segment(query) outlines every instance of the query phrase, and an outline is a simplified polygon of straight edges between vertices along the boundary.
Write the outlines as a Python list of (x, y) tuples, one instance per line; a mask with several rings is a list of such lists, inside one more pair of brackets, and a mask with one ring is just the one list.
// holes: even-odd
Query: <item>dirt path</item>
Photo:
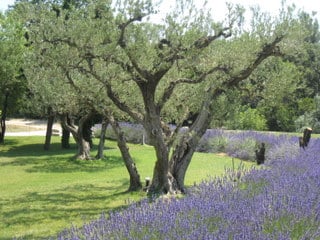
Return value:
[[(7, 129), (6, 130), (6, 136), (45, 136), (46, 134), (46, 128), (47, 124), (46, 120), (25, 119), (8, 119), (6, 122)], [(61, 127), (59, 123), (55, 123), (53, 126), (53, 131), (58, 134), (61, 133)]]

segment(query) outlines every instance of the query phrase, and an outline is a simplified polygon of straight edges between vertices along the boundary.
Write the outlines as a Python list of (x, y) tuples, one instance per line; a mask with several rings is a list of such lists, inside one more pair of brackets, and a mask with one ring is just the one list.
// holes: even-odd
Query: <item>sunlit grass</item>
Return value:
[[(58, 232), (72, 224), (80, 225), (85, 221), (98, 218), (100, 213), (126, 206), (129, 202), (139, 200), (147, 195), (143, 191), (131, 193), (126, 192), (129, 185), (128, 175), (115, 142), (106, 141), (105, 160), (83, 161), (74, 160), (73, 157), (76, 151), (76, 147), (73, 143), (70, 150), (61, 150), (59, 137), (53, 137), (50, 151), (43, 150), (44, 137), (6, 137), (6, 144), (0, 147), (0, 239), (10, 239), (14, 237), (26, 239), (38, 239), (53, 236)], [(210, 176), (220, 176), (224, 173), (224, 169), (232, 166), (231, 158), (223, 155), (200, 153), (195, 153), (186, 176), (186, 184), (190, 186)], [(134, 145), (129, 145), (132, 155), (136, 162), (142, 182), (146, 176), (152, 177), (155, 156), (153, 148), (147, 145)], [(240, 164), (240, 160), (235, 160), (236, 165)], [(246, 163), (247, 168), (253, 163)], [(97, 152), (93, 151), (93, 155)]]

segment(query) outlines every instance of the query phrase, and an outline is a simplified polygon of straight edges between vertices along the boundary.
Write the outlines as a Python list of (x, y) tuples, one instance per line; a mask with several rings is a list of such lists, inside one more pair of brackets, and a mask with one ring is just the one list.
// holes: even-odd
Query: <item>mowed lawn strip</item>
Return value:
[[(50, 151), (43, 150), (44, 137), (30, 136), (27, 137), (6, 137), (6, 145), (0, 145), (0, 239), (11, 239), (15, 237), (25, 239), (41, 239), (56, 235), (60, 231), (73, 225), (79, 226), (86, 222), (96, 218), (103, 212), (108, 213), (109, 210), (117, 210), (133, 201), (137, 201), (147, 195), (143, 191), (130, 193), (126, 191), (129, 184), (129, 177), (124, 165), (119, 151), (115, 142), (106, 140), (105, 160), (82, 161), (74, 160), (73, 157), (77, 149), (73, 142), (70, 150), (63, 150), (60, 146), (60, 137), (53, 137)], [(194, 156), (186, 175), (186, 184), (190, 186), (207, 178), (217, 176), (223, 176), (225, 168), (232, 168), (232, 158), (220, 154), (196, 153)], [(153, 148), (147, 145), (137, 145), (129, 144), (130, 151), (136, 162), (142, 181), (147, 177), (152, 177), (155, 160), (155, 156)], [(235, 169), (239, 166), (240, 160), (234, 159)], [(249, 168), (254, 164), (245, 162), (245, 166)], [(96, 146), (92, 151), (93, 157), (96, 152)]]

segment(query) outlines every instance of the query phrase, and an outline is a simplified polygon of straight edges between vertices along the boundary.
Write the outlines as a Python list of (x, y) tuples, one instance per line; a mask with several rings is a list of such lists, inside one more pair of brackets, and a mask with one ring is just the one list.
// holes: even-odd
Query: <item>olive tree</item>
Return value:
[[(31, 91), (37, 100), (37, 104), (45, 108), (49, 107), (52, 111), (60, 116), (63, 127), (69, 130), (72, 134), (78, 146), (78, 152), (75, 158), (82, 159), (93, 159), (90, 155), (90, 144), (89, 137), (86, 131), (87, 126), (91, 118), (95, 114), (100, 114), (112, 127), (118, 138), (118, 144), (126, 167), (130, 176), (130, 183), (129, 190), (136, 190), (141, 188), (140, 178), (134, 162), (128, 150), (124, 135), (114, 116), (121, 117), (111, 105), (104, 88), (101, 83), (92, 81), (92, 77), (75, 70), (74, 65), (78, 64), (79, 58), (79, 49), (69, 47), (68, 44), (62, 44), (51, 39), (52, 35), (57, 31), (63, 34), (70, 34), (70, 30), (77, 31), (72, 33), (78, 40), (86, 42), (86, 40), (76, 37), (76, 32), (81, 33), (81, 28), (77, 29), (76, 25), (82, 23), (83, 19), (92, 20), (92, 24), (98, 20), (82, 14), (81, 8), (67, 9), (53, 1), (53, 2), (34, 4), (22, 3), (16, 6), (17, 11), (29, 13), (24, 17), (29, 24), (27, 28), (32, 50), (28, 54), (26, 62), (26, 74)], [(70, 115), (79, 117), (78, 126), (67, 120)], [(60, 32), (71, 26), (75, 28)], [(50, 26), (49, 28), (41, 28), (41, 26)], [(84, 61), (90, 61), (89, 58)]]
[(23, 96), (25, 88), (25, 83), (23, 75), (22, 67), (23, 55), (25, 49), (24, 45), (23, 30), (22, 24), (18, 20), (13, 17), (15, 16), (7, 12), (4, 16), (1, 12), (0, 15), (0, 99), (1, 103), (0, 108), (0, 143), (4, 142), (5, 133), (6, 129), (6, 124), (5, 124), (8, 112), (14, 108), (17, 104), (18, 100)]
[[(254, 27), (247, 31), (242, 31), (243, 7), (229, 5), (229, 14), (224, 22), (215, 22), (205, 8), (197, 9), (191, 0), (177, 1), (177, 5), (173, 12), (167, 14), (163, 23), (155, 23), (148, 21), (148, 17), (157, 11), (150, 0), (133, 0), (131, 1), (90, 1), (86, 7), (72, 12), (59, 11), (60, 15), (68, 14), (68, 22), (63, 18), (49, 19), (47, 11), (41, 12), (41, 8), (37, 8), (37, 20), (30, 30), (32, 36), (37, 40), (39, 52), (43, 54), (43, 58), (50, 58), (51, 54), (46, 54), (48, 48), (54, 56), (56, 66), (73, 80), (78, 79), (90, 79), (87, 86), (81, 85), (84, 91), (94, 87), (103, 88), (105, 94), (99, 97), (108, 98), (119, 109), (136, 122), (142, 124), (156, 153), (156, 159), (150, 193), (185, 192), (184, 180), (186, 172), (199, 141), (216, 115), (216, 107), (219, 98), (232, 89), (237, 89), (240, 83), (246, 80), (265, 59), (282, 56), (290, 49), (297, 45), (291, 43), (292, 31), (296, 30), (291, 12), (282, 11), (279, 18), (272, 19), (267, 15), (255, 15)], [(191, 126), (178, 137), (183, 121), (191, 111), (197, 114)], [(176, 124), (174, 130), (168, 126), (168, 119), (174, 119)]]

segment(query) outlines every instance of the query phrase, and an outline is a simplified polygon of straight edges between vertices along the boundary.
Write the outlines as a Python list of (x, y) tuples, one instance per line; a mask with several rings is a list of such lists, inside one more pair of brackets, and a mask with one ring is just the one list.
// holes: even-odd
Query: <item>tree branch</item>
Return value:
[(132, 23), (136, 21), (141, 21), (143, 17), (147, 16), (145, 15), (138, 15), (134, 17), (129, 19), (129, 20), (125, 22), (118, 25), (118, 27), (120, 30), (121, 31), (120, 34), (118, 41), (118, 43), (122, 48), (126, 48), (126, 44), (124, 40), (124, 36), (126, 28)]
[(104, 85), (107, 91), (107, 94), (108, 96), (117, 107), (124, 112), (125, 112), (130, 115), (133, 119), (140, 123), (144, 122), (143, 121), (143, 116), (140, 114), (132, 110), (128, 105), (121, 101), (117, 94), (112, 90), (112, 87), (110, 83), (107, 82), (109, 81), (104, 81), (98, 74), (93, 71), (88, 71), (87, 69), (83, 68), (80, 70), (78, 71), (84, 72), (91, 75), (98, 81)]
[(209, 75), (215, 72), (221, 71), (224, 72), (228, 72), (228, 70), (226, 67), (222, 66), (217, 66), (213, 68), (204, 73), (203, 73), (197, 78), (196, 79), (182, 78), (172, 82), (170, 82), (169, 86), (165, 89), (160, 101), (159, 100), (158, 107), (161, 110), (165, 104), (170, 98), (175, 88), (180, 84), (195, 84), (203, 82), (206, 78)]
[(258, 53), (256, 58), (254, 62), (246, 68), (241, 71), (238, 75), (233, 77), (228, 81), (223, 84), (227, 87), (231, 87), (235, 86), (240, 82), (245, 79), (249, 77), (252, 73), (260, 64), (263, 61), (267, 58), (271, 56), (283, 56), (278, 45), (277, 44), (282, 41), (284, 37), (282, 34), (281, 36), (277, 36), (271, 43), (267, 44), (265, 44), (262, 50)]
[(150, 79), (150, 72), (144, 69), (140, 68), (139, 64), (137, 62), (128, 50), (127, 47), (127, 45), (125, 41), (125, 32), (127, 27), (132, 23), (136, 21), (141, 21), (143, 17), (147, 16), (145, 15), (139, 15), (130, 19), (126, 22), (118, 25), (118, 27), (120, 30), (121, 31), (120, 34), (118, 41), (119, 46), (124, 50), (130, 61), (133, 66), (138, 73), (145, 79)]
[(122, 68), (126, 73), (130, 73), (128, 74), (130, 75), (132, 79), (130, 80), (132, 80), (139, 84), (139, 83), (144, 82), (145, 82), (144, 79), (143, 79), (134, 73), (134, 68), (135, 70), (134, 66), (131, 66), (130, 64), (122, 62), (122, 61), (117, 59), (113, 57), (112, 59), (111, 57), (111, 61), (112, 61)]
[(74, 47), (78, 49), (78, 45), (73, 41), (71, 41), (71, 40), (67, 38), (63, 39), (61, 38), (49, 39), (45, 36), (43, 36), (43, 41), (51, 44), (55, 45), (59, 43), (64, 43), (71, 47)]
[(231, 29), (231, 27), (227, 27), (222, 29), (218, 32), (218, 33), (212, 36), (208, 36), (202, 37), (198, 39), (193, 43), (193, 47), (195, 47), (197, 49), (202, 49), (210, 45), (214, 40), (219, 39), (217, 38), (224, 36), (222, 37), (227, 38), (231, 36), (231, 32), (226, 32)]

